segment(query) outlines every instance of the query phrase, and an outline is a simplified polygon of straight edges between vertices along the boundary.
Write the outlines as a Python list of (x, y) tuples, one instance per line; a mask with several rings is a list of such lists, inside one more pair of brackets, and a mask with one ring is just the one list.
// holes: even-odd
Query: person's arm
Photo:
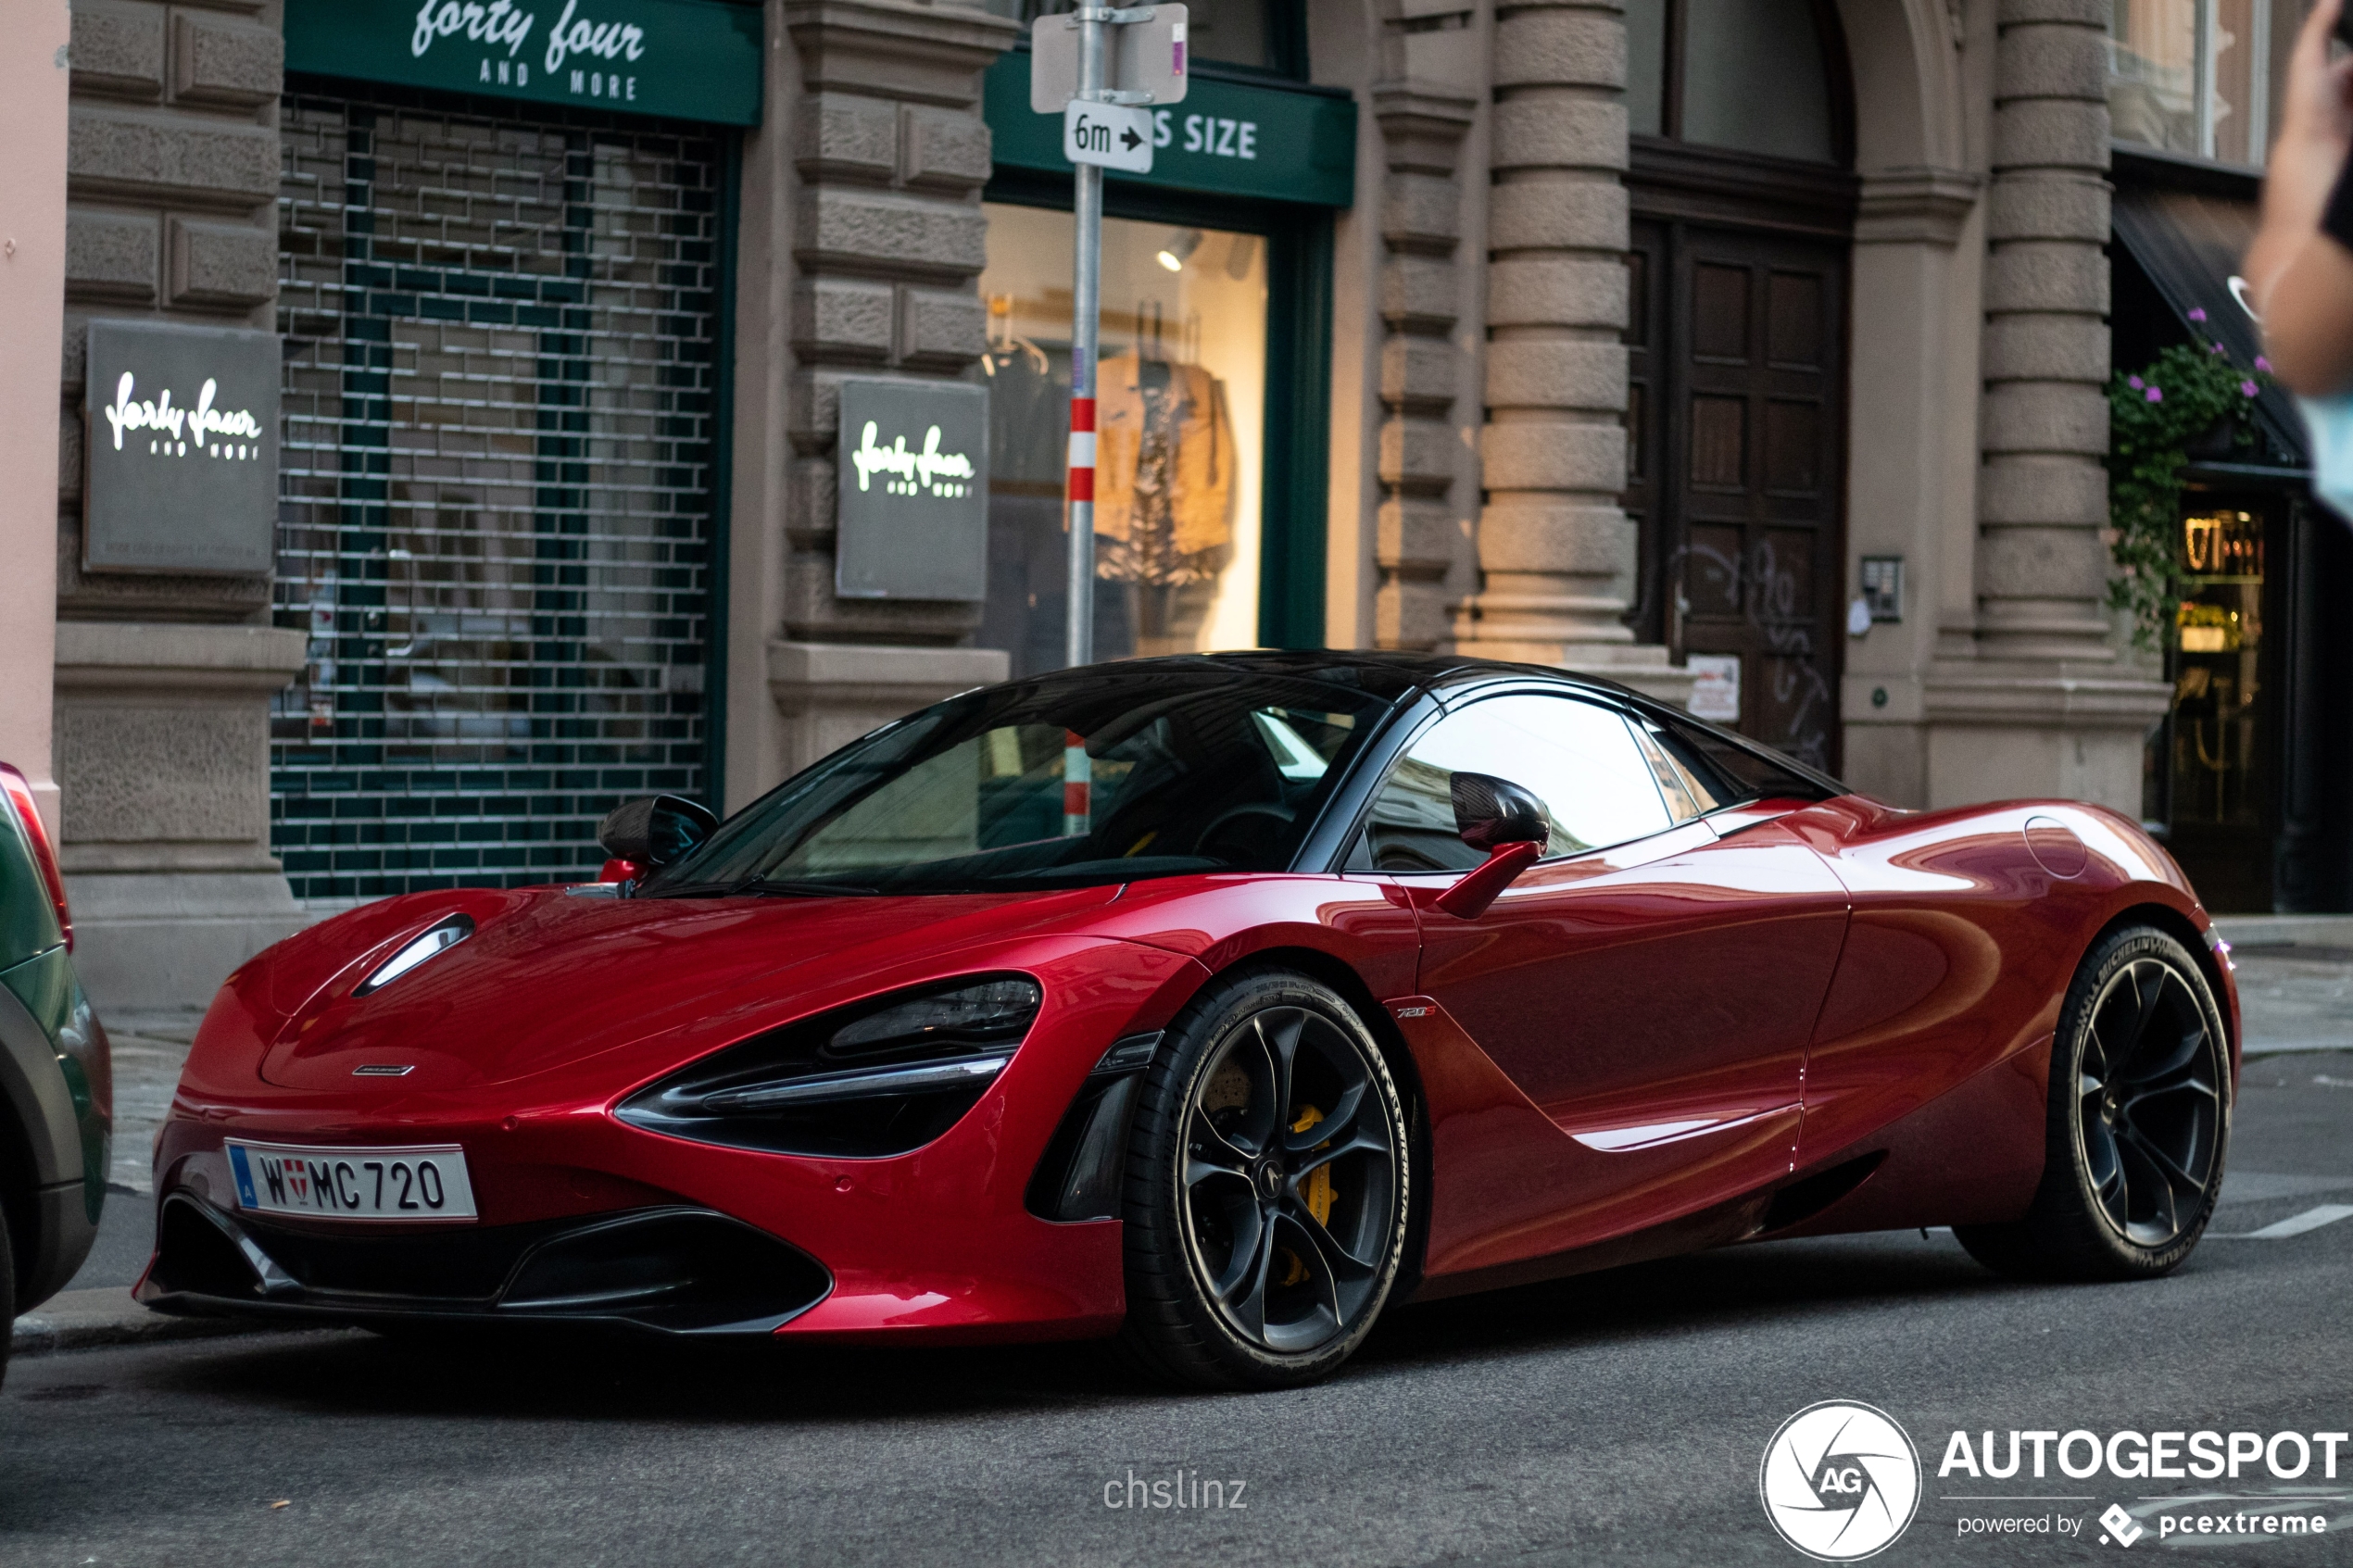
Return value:
[(2260, 227), (2243, 265), (2276, 374), (2295, 391), (2312, 396), (2353, 385), (2353, 186), (2346, 179), (2348, 150), (2353, 150), (2353, 59), (2332, 62), (2329, 45), (2343, 0), (2322, 0), (2307, 19), (2291, 58), (2281, 134), (2267, 167)]

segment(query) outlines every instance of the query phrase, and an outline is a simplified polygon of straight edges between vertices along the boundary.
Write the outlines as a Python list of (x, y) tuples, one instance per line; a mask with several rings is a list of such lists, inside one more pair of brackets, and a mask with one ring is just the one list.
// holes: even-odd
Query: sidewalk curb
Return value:
[(156, 1313), (132, 1299), (126, 1286), (62, 1292), (33, 1311), (14, 1320), (9, 1354), (12, 1358), (70, 1350), (286, 1330), (284, 1325), (238, 1320), (177, 1317)]
[(2214, 929), (2234, 946), (2271, 948), (2300, 947), (2353, 947), (2353, 915), (2321, 914), (2317, 915), (2220, 915), (2210, 917)]

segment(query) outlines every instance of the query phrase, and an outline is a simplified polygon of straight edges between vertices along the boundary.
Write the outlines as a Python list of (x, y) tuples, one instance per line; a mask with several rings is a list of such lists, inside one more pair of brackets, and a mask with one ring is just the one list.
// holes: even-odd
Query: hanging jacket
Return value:
[[(1222, 382), (1197, 365), (1171, 365), (1164, 420), (1174, 448), (1171, 505), (1174, 553), (1188, 556), (1231, 544), (1235, 456), (1231, 420)], [(1139, 356), (1133, 350), (1101, 360), (1099, 370), (1095, 530), (1099, 536), (1120, 542), (1130, 541), (1137, 519), (1136, 478), (1149, 419)]]

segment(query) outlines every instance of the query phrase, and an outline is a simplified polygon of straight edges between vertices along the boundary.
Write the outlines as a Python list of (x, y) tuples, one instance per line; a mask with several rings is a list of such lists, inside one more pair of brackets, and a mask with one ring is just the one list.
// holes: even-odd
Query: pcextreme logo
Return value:
[(1786, 1420), (1768, 1443), (1759, 1471), (1759, 1493), (1768, 1522), (1789, 1545), (1815, 1561), (1846, 1562), (1871, 1557), (1899, 1538), (1915, 1516), (1922, 1490), (1922, 1472), (1917, 1450), (1903, 1429), (1884, 1412), (1866, 1404), (1831, 1400), (1809, 1406)]

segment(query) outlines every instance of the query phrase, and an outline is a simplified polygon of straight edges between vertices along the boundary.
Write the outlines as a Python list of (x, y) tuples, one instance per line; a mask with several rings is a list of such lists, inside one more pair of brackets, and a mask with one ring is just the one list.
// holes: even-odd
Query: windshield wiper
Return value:
[(878, 896), (882, 891), (875, 887), (808, 879), (772, 880), (761, 873), (755, 872), (725, 889), (722, 896), (789, 896), (820, 897), (838, 895), (852, 896)]

